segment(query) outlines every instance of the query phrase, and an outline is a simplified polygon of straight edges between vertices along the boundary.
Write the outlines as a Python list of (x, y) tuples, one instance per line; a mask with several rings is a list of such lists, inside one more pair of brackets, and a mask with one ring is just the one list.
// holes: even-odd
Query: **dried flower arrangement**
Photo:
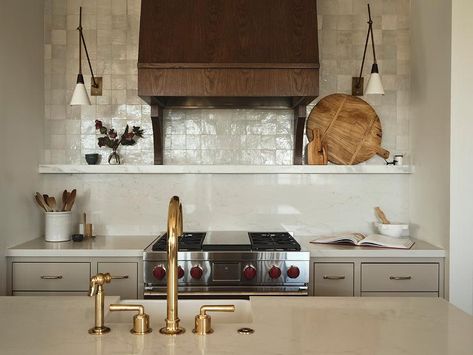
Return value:
[(112, 128), (109, 129), (103, 125), (102, 121), (96, 119), (95, 123), (95, 127), (103, 136), (98, 138), (98, 146), (102, 147), (106, 146), (112, 149), (112, 153), (110, 155), (108, 159), (109, 164), (120, 164), (120, 157), (117, 150), (120, 145), (131, 146), (136, 144), (136, 138), (143, 138), (143, 130), (136, 126), (133, 126), (131, 131), (129, 130), (129, 126), (127, 125), (123, 134), (119, 138), (116, 131)]

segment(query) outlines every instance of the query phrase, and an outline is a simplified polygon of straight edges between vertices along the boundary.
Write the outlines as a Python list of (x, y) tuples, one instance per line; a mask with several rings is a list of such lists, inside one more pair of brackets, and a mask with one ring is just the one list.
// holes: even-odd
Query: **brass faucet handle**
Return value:
[(211, 327), (211, 317), (206, 312), (235, 312), (235, 305), (203, 305), (200, 309), (200, 314), (195, 316), (195, 326), (193, 330), (194, 333), (200, 335), (204, 335), (208, 334), (213, 333), (213, 329)]
[(150, 321), (149, 315), (144, 312), (144, 306), (140, 305), (122, 304), (111, 304), (109, 307), (110, 311), (136, 311), (139, 313), (133, 316), (133, 328), (129, 331), (133, 334), (139, 335), (143, 335), (152, 332), (152, 328), (149, 327)]

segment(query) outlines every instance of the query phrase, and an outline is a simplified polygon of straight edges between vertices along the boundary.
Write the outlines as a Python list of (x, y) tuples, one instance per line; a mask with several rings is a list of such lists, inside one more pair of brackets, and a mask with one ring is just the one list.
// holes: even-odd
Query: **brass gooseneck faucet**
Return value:
[(167, 273), (167, 317), (165, 320), (166, 326), (160, 329), (160, 333), (168, 335), (175, 335), (184, 333), (185, 329), (179, 326), (180, 320), (178, 316), (178, 267), (177, 263), (178, 249), (178, 239), (183, 235), (183, 229), (182, 206), (178, 196), (173, 196), (170, 201), (168, 212), (168, 219), (167, 234), (168, 238), (167, 245), (167, 258), (168, 262)]
[(107, 333), (110, 331), (110, 328), (104, 326), (104, 292), (103, 285), (106, 283), (110, 283), (113, 277), (108, 273), (99, 273), (90, 279), (90, 283), (89, 296), (92, 297), (95, 295), (95, 326), (89, 330), (89, 334), (94, 334), (99, 335)]

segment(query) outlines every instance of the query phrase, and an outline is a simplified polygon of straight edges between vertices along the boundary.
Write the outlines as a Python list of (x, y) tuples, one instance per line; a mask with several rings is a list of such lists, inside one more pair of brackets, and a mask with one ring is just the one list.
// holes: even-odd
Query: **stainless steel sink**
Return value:
[[(216, 325), (219, 324), (242, 323), (251, 323), (253, 319), (252, 315), (251, 304), (249, 300), (234, 299), (232, 300), (207, 300), (203, 299), (191, 300), (179, 300), (178, 308), (179, 316), (183, 325), (188, 328), (192, 327), (194, 323), (194, 318), (199, 312), (201, 305), (235, 305), (235, 312), (212, 312), (208, 314), (212, 317), (212, 323)], [(146, 313), (151, 317), (151, 326), (157, 328), (163, 324), (166, 317), (166, 300), (151, 300), (137, 299), (135, 300), (121, 300), (119, 304), (140, 304), (144, 306)], [(131, 323), (133, 315), (128, 312), (107, 312), (105, 318), (105, 323)]]

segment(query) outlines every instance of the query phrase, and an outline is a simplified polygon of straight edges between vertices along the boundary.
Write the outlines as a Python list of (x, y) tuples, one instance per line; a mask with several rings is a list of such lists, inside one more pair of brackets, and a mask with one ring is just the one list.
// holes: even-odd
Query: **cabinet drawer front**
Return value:
[(81, 263), (20, 263), (12, 263), (12, 287), (13, 291), (87, 291), (89, 286), (90, 274), (90, 263), (85, 262)]
[(112, 279), (111, 283), (106, 285), (106, 289), (107, 295), (112, 295), (119, 296), (123, 299), (134, 299), (138, 298), (138, 264), (135, 262), (98, 262), (97, 267), (99, 273), (110, 273), (113, 279)]
[(38, 292), (32, 291), (16, 291), (11, 295), (16, 296), (87, 296), (89, 292), (83, 291), (69, 291), (71, 292), (65, 291), (36, 291)]
[(361, 295), (363, 297), (435, 297), (439, 297), (439, 296), (438, 292), (362, 292)]
[(398, 263), (375, 264), (363, 263), (361, 269), (361, 278), (362, 282), (361, 289), (362, 292), (371, 291), (385, 292), (386, 291), (398, 291), (402, 292), (409, 291), (431, 291), (438, 292), (439, 288), (439, 265), (435, 263), (418, 264)]
[(354, 275), (354, 263), (313, 263), (314, 286), (313, 293), (316, 296), (354, 296), (354, 291), (353, 279)]

